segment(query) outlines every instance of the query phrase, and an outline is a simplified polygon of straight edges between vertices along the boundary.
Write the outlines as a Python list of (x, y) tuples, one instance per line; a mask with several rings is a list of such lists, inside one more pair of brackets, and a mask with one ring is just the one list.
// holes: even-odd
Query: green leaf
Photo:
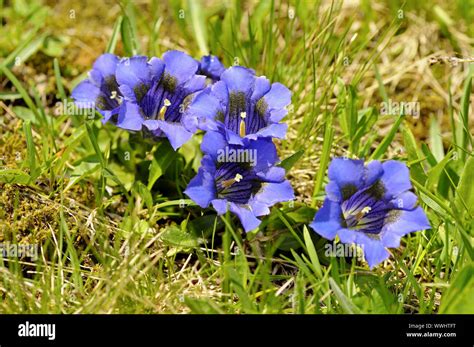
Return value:
[(188, 297), (184, 297), (184, 303), (190, 308), (192, 313), (197, 314), (223, 314), (224, 312), (215, 304), (211, 301), (209, 300), (197, 299)]
[(457, 275), (447, 291), (443, 296), (440, 309), (440, 313), (445, 314), (468, 314), (474, 312), (474, 264), (470, 263), (462, 269), (460, 271)]
[(124, 49), (126, 55), (130, 57), (138, 54), (138, 40), (136, 36), (135, 31), (129, 16), (125, 15), (121, 23), (121, 31), (122, 41)]
[(191, 163), (191, 167), (197, 172), (201, 165), (202, 153), (200, 150), (200, 144), (201, 142), (199, 136), (195, 135), (187, 142), (179, 148), (178, 152), (184, 157), (186, 165)]
[(24, 101), (28, 107), (34, 114), (35, 117), (34, 120), (39, 120), (40, 115), (38, 109), (26, 90), (21, 83), (11, 71), (7, 68), (3, 66), (0, 66), (0, 69), (16, 88), (22, 97)]
[(153, 198), (149, 190), (142, 182), (138, 181), (135, 184), (137, 192), (144, 201), (146, 205), (148, 210), (151, 212), (153, 208)]
[(426, 181), (427, 177), (424, 171), (423, 167), (420, 162), (420, 158), (418, 152), (417, 143), (413, 134), (408, 127), (403, 127), (402, 132), (404, 141), (404, 145), (407, 152), (408, 160), (414, 163), (410, 167), (410, 173), (413, 178), (418, 182), (422, 184)]
[[(463, 95), (461, 99), (461, 110), (462, 128), (458, 128), (461, 132), (461, 138), (459, 143), (464, 150), (468, 151), (468, 143), (472, 144), (472, 140), (469, 127), (469, 120), (470, 98), (472, 87), (472, 78), (471, 76), (465, 81)], [(460, 156), (463, 160), (466, 154), (465, 152), (461, 150)]]
[(329, 283), (333, 292), (338, 300), (341, 306), (345, 313), (352, 314), (356, 314), (361, 313), (357, 306), (345, 295), (337, 284), (332, 277), (330, 278), (329, 279)]
[(291, 155), (280, 162), (278, 166), (279, 166), (285, 169), (286, 172), (288, 172), (304, 154), (304, 150), (299, 150)]
[(201, 236), (206, 238), (211, 235), (214, 230), (214, 228), (218, 229), (223, 228), (224, 224), (221, 219), (216, 217), (216, 215), (204, 215), (191, 220), (188, 224), (187, 228), (195, 235)]
[(66, 47), (69, 43), (70, 39), (68, 36), (58, 36), (60, 37), (53, 36), (49, 36), (44, 39), (42, 50), (43, 53), (51, 57), (59, 57), (63, 55)]
[(307, 251), (314, 269), (318, 277), (321, 279), (323, 278), (321, 267), (317, 253), (309, 233), (307, 228), (305, 225), (303, 231), (304, 235), (304, 239), (306, 246)]
[(188, 4), (189, 10), (191, 14), (191, 21), (193, 29), (194, 34), (200, 50), (201, 55), (209, 55), (209, 50), (207, 44), (207, 33), (205, 25), (206, 21), (206, 17), (203, 15), (202, 11), (201, 2), (193, 0), (188, 0)]
[(30, 172), (33, 180), (37, 177), (37, 173), (36, 156), (36, 150), (33, 139), (30, 121), (26, 121), (23, 125), (23, 127), (25, 134), (27, 145), (27, 155), (28, 161), (27, 161)]
[(403, 115), (400, 115), (397, 119), (389, 132), (374, 151), (370, 157), (370, 160), (380, 159), (386, 152), (389, 146), (392, 142), (397, 132), (399, 127), (403, 121), (404, 117)]
[(17, 118), (19, 118), (25, 121), (28, 121), (34, 124), (38, 124), (38, 121), (33, 111), (30, 109), (26, 107), (22, 106), (13, 106), (12, 109), (13, 113), (19, 117)]
[(174, 160), (176, 153), (171, 146), (168, 141), (162, 141), (156, 149), (153, 158), (151, 162), (150, 167), (148, 182), (147, 188), (151, 190), (156, 181), (164, 174), (166, 170), (169, 166)]
[(95, 152), (100, 163), (102, 168), (106, 168), (106, 161), (101, 150), (99, 146), (97, 137), (95, 132), (93, 126), (87, 123), (86, 122), (86, 127), (89, 138)]
[(468, 214), (472, 216), (474, 213), (474, 185), (472, 181), (472, 176), (474, 172), (474, 157), (472, 156), (467, 160), (461, 177), (456, 191), (456, 195), (454, 200), (454, 204), (456, 208), (460, 211), (467, 211)]
[(314, 217), (316, 211), (315, 208), (310, 207), (305, 205), (297, 206), (295, 204), (295, 209), (290, 211), (291, 212), (287, 212), (287, 216), (291, 218), (294, 222), (299, 223), (309, 223)]
[(327, 167), (329, 162), (331, 149), (334, 135), (333, 121), (333, 117), (331, 113), (328, 113), (326, 118), (324, 135), (323, 146), (320, 159), (320, 166), (316, 176), (315, 182), (313, 190), (313, 194), (312, 207), (316, 207), (316, 199), (313, 198), (319, 193), (320, 189), (321, 190)]
[(113, 30), (112, 35), (107, 45), (106, 52), (109, 53), (114, 53), (117, 43), (120, 31), (122, 27), (123, 16), (119, 16), (115, 22)]
[(379, 89), (379, 94), (384, 102), (386, 103), (384, 104), (389, 104), (390, 102), (387, 92), (384, 85), (383, 80), (381, 76), (378, 68), (376, 64), (373, 64), (376, 79), (378, 83)]
[(430, 140), (431, 150), (434, 156), (438, 162), (442, 160), (444, 156), (444, 151), (441, 130), (437, 119), (433, 117), (431, 120), (430, 129)]
[(58, 92), (60, 96), (62, 102), (66, 102), (64, 101), (67, 100), (67, 98), (62, 81), (61, 73), (59, 63), (57, 58), (55, 58), (53, 62), (55, 79), (56, 79), (56, 84)]
[(452, 159), (452, 153), (454, 152), (450, 151), (452, 152), (447, 153), (442, 160), (437, 163), (434, 167), (429, 170), (427, 177), (427, 186), (429, 187), (433, 186), (438, 183), (439, 180), (442, 173), (446, 166)]
[(3, 169), (1, 170), (0, 171), (0, 182), (2, 183), (19, 184), (27, 185), (31, 182), (31, 177), (26, 173), (20, 170), (16, 169)]
[(199, 246), (200, 241), (197, 237), (190, 233), (183, 231), (178, 227), (174, 225), (167, 228), (160, 237), (162, 241), (171, 246), (186, 248), (194, 248)]

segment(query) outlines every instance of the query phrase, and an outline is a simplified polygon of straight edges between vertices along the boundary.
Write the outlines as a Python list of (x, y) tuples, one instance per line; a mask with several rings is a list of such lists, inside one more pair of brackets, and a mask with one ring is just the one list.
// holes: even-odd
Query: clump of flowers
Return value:
[(242, 145), (232, 145), (228, 143), (223, 133), (210, 131), (205, 134), (201, 147), (204, 154), (198, 174), (190, 182), (185, 193), (200, 206), (204, 208), (210, 205), (221, 215), (229, 210), (238, 216), (246, 232), (250, 231), (258, 227), (261, 221), (257, 217), (270, 214), (269, 208), (277, 203), (294, 199), (294, 193), (289, 181), (285, 180), (285, 170), (275, 165), (279, 162), (275, 146), (270, 138), (262, 138), (254, 141), (246, 139)]
[[(203, 208), (211, 205), (220, 214), (230, 211), (238, 216), (246, 232), (257, 228), (261, 222), (257, 217), (269, 214), (269, 208), (277, 203), (295, 199), (290, 183), (284, 179), (285, 170), (277, 165), (279, 161), (272, 138), (284, 138), (288, 125), (279, 122), (287, 113), (286, 107), (291, 103), (291, 92), (280, 83), (271, 84), (267, 78), (255, 76), (255, 71), (235, 65), (221, 73), (219, 80), (196, 95), (185, 112), (182, 119), (184, 126), (192, 133), (199, 129), (207, 132), (203, 140), (201, 148), (204, 154), (198, 174), (190, 183), (185, 191), (187, 195)], [(228, 153), (243, 153), (245, 157), (233, 157)]]
[(284, 138), (287, 130), (287, 125), (279, 122), (288, 112), (286, 108), (291, 102), (291, 93), (286, 87), (279, 83), (271, 84), (265, 76), (257, 77), (253, 71), (244, 67), (235, 66), (227, 69), (220, 75), (220, 80), (199, 93), (187, 109), (183, 118), (184, 125), (191, 131), (199, 129), (206, 131), (219, 131), (225, 134), (226, 139), (229, 143), (242, 145), (245, 139), (252, 139), (273, 137), (278, 138)]
[(399, 247), (401, 237), (409, 233), (430, 228), (429, 222), (422, 208), (417, 205), (417, 196), (410, 191), (412, 187), (407, 166), (402, 162), (391, 160), (382, 163), (378, 161), (372, 161), (365, 165), (363, 160), (355, 160), (344, 158), (334, 158), (328, 169), (329, 182), (326, 187), (327, 194), (322, 207), (316, 214), (314, 220), (309, 226), (326, 239), (333, 240), (337, 235), (341, 242), (350, 244), (354, 243), (363, 249), (365, 258), (371, 268), (380, 263), (389, 257), (389, 253), (386, 248), (392, 248)]
[[(144, 130), (156, 138), (166, 137), (175, 150), (191, 139), (192, 133), (185, 129), (181, 122), (181, 118), (185, 108), (195, 93), (205, 88), (206, 76), (197, 74), (199, 67), (199, 63), (189, 55), (179, 51), (169, 51), (164, 54), (162, 59), (154, 57), (149, 59), (145, 56), (135, 56), (130, 58), (112, 59), (111, 55), (103, 55), (98, 59), (89, 75), (89, 79), (77, 86), (72, 95), (80, 107), (83, 102), (94, 105), (101, 113), (108, 112), (115, 116), (114, 122), (118, 127), (133, 131), (139, 131)], [(111, 119), (104, 116), (104, 121)], [(105, 59), (107, 64), (100, 63)], [(89, 88), (92, 84), (96, 88)]]
[[(260, 217), (270, 213), (270, 207), (277, 203), (294, 199), (293, 189), (285, 177), (285, 170), (278, 166), (279, 160), (273, 138), (284, 139), (288, 126), (280, 121), (288, 114), (287, 107), (291, 102), (291, 92), (281, 83), (271, 83), (265, 76), (256, 76), (254, 70), (239, 66), (227, 68), (214, 56), (205, 56), (199, 61), (181, 51), (167, 51), (162, 58), (139, 56), (120, 58), (112, 54), (101, 55), (94, 64), (88, 78), (74, 89), (72, 96), (79, 107), (96, 109), (103, 117), (103, 122), (110, 121), (118, 127), (132, 131), (141, 131), (155, 139), (166, 138), (175, 150), (182, 146), (199, 130), (205, 132), (201, 146), (203, 157), (197, 175), (190, 181), (184, 193), (203, 208), (212, 206), (220, 216), (228, 211), (238, 216), (245, 232), (257, 229), (261, 222)], [(371, 268), (389, 257), (387, 248), (399, 246), (401, 237), (411, 232), (431, 228), (422, 207), (417, 206), (417, 197), (412, 193), (408, 169), (405, 164), (392, 160), (384, 162), (373, 161), (365, 165), (363, 160), (335, 158), (329, 166), (329, 182), (326, 187), (327, 196), (310, 226), (320, 235), (330, 240), (337, 236), (342, 243), (355, 244), (363, 248), (365, 258)]]
[(285, 169), (278, 167), (279, 159), (272, 138), (285, 138), (287, 125), (279, 122), (287, 113), (286, 107), (291, 103), (291, 92), (279, 82), (271, 84), (267, 78), (256, 76), (254, 71), (244, 67), (236, 66), (226, 69), (216, 56), (205, 56), (199, 61), (180, 51), (167, 51), (162, 58), (139, 56), (120, 58), (111, 54), (104, 54), (97, 59), (87, 79), (79, 84), (72, 92), (72, 96), (79, 107), (95, 108), (104, 117), (103, 122), (110, 121), (118, 127), (131, 131), (141, 131), (155, 139), (166, 138), (175, 150), (188, 141), (197, 130), (206, 131), (201, 148), (204, 154), (199, 171), (184, 192), (202, 208), (212, 205), (219, 215), (230, 211), (238, 216), (246, 232), (256, 229), (261, 222), (258, 217), (269, 214), (269, 208), (279, 202), (287, 201), (294, 198), (293, 188), (285, 178)]

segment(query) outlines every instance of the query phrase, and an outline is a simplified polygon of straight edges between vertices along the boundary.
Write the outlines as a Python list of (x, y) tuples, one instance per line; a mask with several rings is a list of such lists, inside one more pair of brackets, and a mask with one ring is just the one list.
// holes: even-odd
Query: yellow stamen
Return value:
[(227, 180), (226, 180), (222, 182), (222, 186), (225, 188), (227, 188), (231, 186), (236, 182), (240, 182), (243, 178), (243, 176), (237, 173), (234, 178)]
[(240, 137), (245, 137), (246, 135), (246, 127), (245, 120), (244, 120), (246, 117), (246, 112), (241, 112), (240, 115), (241, 118), (239, 126), (239, 133)]
[(163, 105), (160, 110), (159, 113), (159, 119), (161, 120), (165, 120), (165, 114), (167, 109), (171, 104), (171, 102), (167, 99), (165, 99)]
[(369, 206), (364, 207), (355, 217), (357, 221), (358, 220), (359, 220), (364, 217), (364, 215), (370, 212), (372, 208)]

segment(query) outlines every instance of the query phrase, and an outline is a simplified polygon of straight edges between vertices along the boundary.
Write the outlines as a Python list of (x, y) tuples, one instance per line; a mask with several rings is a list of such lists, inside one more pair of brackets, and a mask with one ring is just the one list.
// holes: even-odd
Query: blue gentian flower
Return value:
[(371, 268), (390, 257), (386, 247), (399, 247), (401, 237), (409, 233), (430, 228), (429, 222), (422, 208), (417, 205), (417, 196), (410, 191), (412, 187), (407, 166), (402, 162), (391, 160), (382, 163), (378, 161), (372, 161), (365, 166), (363, 160), (355, 160), (343, 158), (334, 158), (328, 169), (329, 182), (326, 187), (327, 194), (322, 207), (316, 214), (315, 219), (310, 225), (315, 231), (326, 239), (333, 240), (337, 234), (342, 243), (354, 243), (363, 249), (365, 258)]
[(291, 103), (291, 93), (286, 87), (279, 83), (270, 84), (269, 80), (264, 77), (256, 77), (254, 71), (244, 67), (234, 66), (224, 71), (218, 81), (201, 92), (195, 97), (187, 109), (183, 118), (183, 123), (189, 131), (194, 132), (198, 129), (206, 131), (220, 131), (224, 133), (227, 141), (231, 144), (243, 145), (245, 139), (256, 139), (260, 137), (269, 137), (284, 138), (288, 126), (279, 122), (287, 113), (286, 107)]
[(195, 93), (205, 87), (205, 76), (196, 74), (199, 66), (197, 61), (185, 53), (178, 51), (168, 51), (163, 55), (163, 59), (154, 57), (149, 60), (144, 56), (136, 56), (121, 60), (117, 67), (116, 76), (120, 90), (124, 97), (124, 102), (119, 114), (117, 126), (125, 129), (137, 131), (142, 130), (143, 127), (155, 137), (167, 137), (175, 150), (191, 138), (192, 133), (185, 129), (181, 123), (182, 114)]
[(110, 120), (116, 123), (116, 117), (120, 111), (122, 95), (119, 89), (115, 76), (116, 68), (119, 61), (118, 57), (112, 54), (103, 54), (95, 61), (87, 79), (78, 84), (72, 92), (72, 97), (79, 108), (88, 109), (95, 109), (102, 114), (104, 123)]
[(242, 146), (228, 144), (222, 132), (209, 131), (204, 136), (201, 146), (204, 156), (201, 162), (201, 166), (197, 174), (190, 182), (184, 193), (204, 209), (211, 204), (218, 214), (222, 215), (228, 210), (238, 216), (245, 231), (250, 231), (258, 227), (261, 222), (257, 217), (270, 214), (269, 207), (279, 202), (288, 201), (294, 199), (294, 192), (289, 182), (284, 178), (286, 170), (275, 165), (279, 162), (275, 146), (270, 138), (265, 138), (254, 141), (246, 140)]
[(224, 66), (216, 56), (212, 55), (208, 55), (202, 57), (199, 64), (199, 74), (204, 75), (209, 78), (213, 81), (219, 81), (220, 77), (225, 70)]

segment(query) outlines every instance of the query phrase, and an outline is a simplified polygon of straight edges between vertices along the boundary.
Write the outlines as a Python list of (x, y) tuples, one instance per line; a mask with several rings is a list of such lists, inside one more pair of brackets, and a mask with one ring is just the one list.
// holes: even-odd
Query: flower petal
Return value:
[(193, 134), (185, 129), (181, 123), (176, 123), (159, 120), (147, 120), (142, 123), (150, 130), (153, 131), (159, 129), (165, 134), (169, 141), (171, 145), (175, 151), (184, 144), (189, 141)]
[(284, 180), (285, 174), (285, 170), (281, 167), (280, 167), (275, 166), (271, 167), (265, 171), (257, 172), (257, 177), (261, 178), (264, 182), (280, 183)]
[(381, 241), (370, 237), (364, 234), (359, 232), (357, 235), (356, 243), (363, 249), (364, 256), (368, 264), (371, 269), (385, 260), (391, 255), (385, 248)]
[(128, 102), (123, 102), (120, 110), (117, 123), (117, 127), (124, 128), (122, 129), (137, 131), (141, 130), (144, 120), (140, 112), (140, 107), (136, 103)]
[(389, 206), (394, 209), (409, 210), (411, 210), (415, 208), (417, 203), (417, 197), (415, 194), (410, 191), (407, 191), (402, 193), (395, 198), (389, 202)]
[(184, 85), (183, 88), (183, 92), (188, 95), (199, 91), (204, 89), (206, 86), (206, 77), (202, 75), (195, 75), (189, 79)]
[(332, 240), (336, 235), (338, 230), (342, 229), (341, 220), (342, 212), (341, 208), (339, 204), (330, 200), (326, 198), (324, 202), (322, 207), (318, 210), (313, 221), (309, 226), (316, 232), (320, 235), (327, 239)]
[(390, 200), (402, 193), (412, 188), (410, 180), (409, 170), (405, 164), (401, 162), (393, 160), (390, 160), (383, 163), (383, 174), (380, 179), (385, 189), (385, 193), (384, 195), (386, 200)]
[(215, 183), (212, 174), (207, 171), (201, 167), (198, 172), (196, 176), (191, 180), (184, 192), (188, 196), (201, 207), (204, 208), (208, 207), (210, 203), (216, 196)]
[(249, 206), (237, 204), (230, 202), (230, 211), (237, 215), (240, 220), (245, 232), (249, 232), (255, 229), (259, 226), (261, 222), (255, 215)]
[(366, 165), (365, 171), (364, 184), (366, 187), (371, 185), (373, 184), (382, 176), (383, 172), (383, 166), (381, 162), (377, 160), (373, 160)]
[(216, 161), (220, 150), (224, 149), (228, 144), (225, 139), (222, 133), (213, 131), (207, 131), (203, 137), (201, 144), (201, 149), (204, 153), (210, 155)]
[(247, 148), (250, 150), (254, 150), (256, 154), (256, 162), (254, 168), (255, 171), (266, 171), (271, 166), (279, 162), (276, 147), (272, 140), (268, 138), (263, 138), (253, 141), (254, 140), (249, 141), (249, 140), (244, 141), (245, 148)]
[(281, 109), (290, 104), (291, 102), (291, 92), (287, 87), (280, 83), (277, 82), (272, 84), (270, 90), (264, 97), (266, 103), (269, 110), (277, 109)]
[(247, 135), (248, 138), (255, 139), (258, 137), (273, 137), (281, 139), (285, 138), (288, 126), (286, 123), (275, 123), (267, 126), (261, 129), (255, 134), (251, 134)]
[(75, 100), (75, 104), (80, 108), (94, 108), (97, 98), (101, 93), (99, 88), (88, 80), (84, 80), (77, 85), (72, 92), (71, 96)]
[(244, 92), (245, 95), (250, 96), (250, 92), (253, 88), (254, 82), (255, 77), (251, 70), (244, 67), (238, 66), (234, 66), (229, 68), (221, 75), (221, 79), (225, 84), (230, 92)]
[[(295, 198), (293, 189), (289, 181), (285, 181), (280, 183), (264, 183), (260, 191), (256, 193), (249, 203), (256, 216), (267, 215), (269, 212), (268, 206), (269, 208), (277, 203), (293, 200)], [(262, 204), (268, 207), (266, 210), (261, 210)], [(258, 209), (253, 207), (254, 202)]]
[(211, 130), (216, 131), (218, 128), (215, 119), (219, 112), (224, 112), (218, 99), (210, 94), (210, 90), (207, 90), (200, 93), (199, 92), (185, 111), (181, 120), (183, 124), (189, 131), (194, 132), (198, 129), (207, 131)]
[(117, 66), (116, 74), (116, 78), (119, 85), (125, 85), (135, 92), (138, 100), (142, 94), (145, 94), (141, 90), (144, 86), (148, 86), (150, 83), (150, 71), (149, 66), (147, 62), (148, 58), (145, 56), (134, 56), (134, 57), (122, 59)]
[(229, 93), (226, 84), (222, 81), (218, 81), (211, 86), (211, 94), (218, 99), (221, 104), (221, 106), (224, 105), (228, 105), (229, 99)]
[(343, 200), (347, 200), (354, 193), (363, 186), (364, 163), (363, 160), (357, 160), (345, 158), (334, 158), (330, 164), (328, 171), (328, 175), (329, 179), (335, 181), (340, 188)]
[(270, 82), (265, 76), (262, 76), (255, 78), (255, 83), (251, 98), (252, 101), (256, 102), (260, 99), (267, 93), (269, 92), (271, 87)]
[(213, 208), (217, 211), (218, 215), (221, 215), (226, 213), (230, 204), (229, 204), (227, 200), (221, 199), (215, 199), (211, 201)]
[(198, 69), (198, 62), (186, 53), (176, 50), (167, 51), (163, 56), (163, 59), (165, 63), (165, 72), (173, 77), (177, 80), (177, 85), (182, 85), (195, 75)]
[(432, 228), (422, 208), (419, 206), (412, 210), (391, 210), (386, 218), (384, 227), (382, 229), (382, 233), (394, 233), (398, 235), (405, 235), (411, 232), (423, 230)]
[(200, 73), (214, 80), (218, 80), (223, 72), (225, 71), (225, 67), (224, 66), (216, 56), (212, 55), (207, 55), (209, 56), (204, 56), (201, 58), (200, 65)]
[(339, 187), (335, 181), (329, 181), (325, 188), (326, 193), (328, 198), (333, 201), (336, 202), (342, 202), (342, 194)]
[(116, 55), (108, 53), (104, 53), (106, 54), (103, 54), (97, 58), (93, 65), (93, 69), (99, 72), (102, 76), (104, 78), (108, 76), (112, 76), (115, 75), (117, 64), (119, 63), (119, 59)]
[(351, 230), (346, 228), (342, 228), (337, 231), (337, 235), (338, 235), (342, 243), (350, 244), (355, 242), (357, 237), (357, 231)]
[(149, 68), (151, 75), (152, 79), (157, 80), (159, 80), (161, 77), (165, 68), (165, 64), (164, 61), (156, 57), (152, 57), (149, 61)]

